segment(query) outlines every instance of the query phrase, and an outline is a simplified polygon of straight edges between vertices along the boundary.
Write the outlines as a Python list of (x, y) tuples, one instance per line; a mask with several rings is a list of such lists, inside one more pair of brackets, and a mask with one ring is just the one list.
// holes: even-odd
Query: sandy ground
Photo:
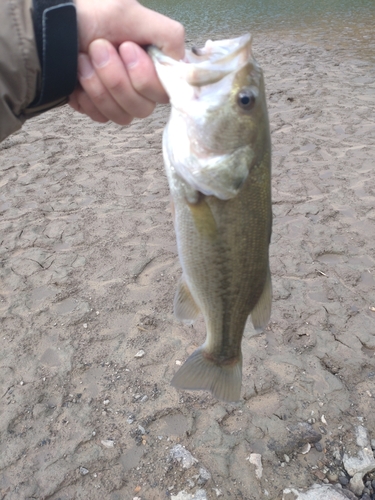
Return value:
[[(151, 117), (125, 128), (96, 124), (66, 108), (52, 111), (31, 121), (0, 145), (1, 310), (0, 399), (0, 498), (8, 500), (35, 499), (123, 499), (160, 500), (203, 489), (208, 499), (280, 499), (285, 487), (303, 488), (315, 483), (335, 483), (343, 473), (342, 452), (357, 454), (354, 429), (360, 422), (375, 439), (375, 182), (374, 171), (375, 137), (375, 65), (323, 45), (317, 46), (288, 36), (280, 41), (271, 35), (258, 36), (253, 47), (265, 73), (273, 143), (273, 199), (274, 221), (271, 255), (274, 295), (272, 320), (265, 333), (257, 337), (250, 323), (246, 328), (243, 343), (244, 366), (242, 400), (237, 404), (222, 404), (203, 392), (178, 392), (168, 384), (178, 366), (204, 340), (205, 330), (202, 318), (192, 328), (179, 324), (172, 316), (173, 295), (180, 273), (161, 151), (161, 134), (169, 112), (168, 106), (158, 108)], [(189, 469), (169, 456), (175, 445), (184, 445), (197, 460)], [(261, 453), (264, 471), (260, 480), (248, 458), (251, 453)], [(319, 445), (302, 455), (303, 444), (319, 440)]]

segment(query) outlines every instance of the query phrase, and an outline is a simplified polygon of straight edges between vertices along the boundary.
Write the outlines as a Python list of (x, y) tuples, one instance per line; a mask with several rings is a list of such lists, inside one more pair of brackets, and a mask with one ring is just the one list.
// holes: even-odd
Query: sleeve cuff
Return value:
[(33, 0), (33, 22), (42, 75), (40, 92), (26, 111), (25, 115), (35, 114), (65, 103), (67, 96), (72, 93), (76, 86), (77, 78), (78, 48), (78, 33), (76, 11), (75, 5), (70, 2), (64, 3), (60, 0)]

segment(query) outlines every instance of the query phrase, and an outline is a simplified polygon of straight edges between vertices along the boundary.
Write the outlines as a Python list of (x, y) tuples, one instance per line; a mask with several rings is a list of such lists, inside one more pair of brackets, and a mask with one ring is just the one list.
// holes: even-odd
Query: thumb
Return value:
[(77, 17), (79, 29), (80, 52), (87, 52), (89, 44), (96, 39), (105, 39), (118, 48), (124, 42), (134, 42), (140, 45), (154, 44), (167, 55), (176, 59), (181, 59), (184, 55), (184, 28), (180, 23), (147, 8), (140, 4), (135, 0), (75, 0), (77, 11)]
[(178, 60), (183, 58), (185, 53), (184, 42), (185, 44), (185, 31), (182, 24), (148, 8), (139, 5), (140, 9), (134, 8), (131, 31), (129, 41), (133, 41), (141, 45), (155, 45), (167, 55)]

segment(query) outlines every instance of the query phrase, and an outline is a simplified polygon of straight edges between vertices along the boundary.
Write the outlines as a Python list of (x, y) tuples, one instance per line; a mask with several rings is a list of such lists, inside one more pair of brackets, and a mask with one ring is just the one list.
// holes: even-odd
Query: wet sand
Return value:
[[(249, 323), (243, 339), (243, 396), (238, 404), (221, 404), (204, 392), (178, 392), (168, 384), (179, 364), (204, 340), (205, 330), (202, 318), (192, 328), (179, 324), (172, 316), (173, 295), (180, 272), (161, 150), (161, 135), (170, 108), (160, 106), (151, 117), (126, 127), (97, 124), (65, 107), (32, 120), (0, 145), (1, 284), (0, 297), (2, 348), (0, 352), (0, 498), (8, 500), (34, 499), (125, 499), (158, 500), (204, 489), (207, 499), (282, 499), (284, 488), (306, 488), (314, 483), (335, 482), (343, 474), (342, 453), (358, 453), (354, 428), (361, 422), (375, 440), (375, 191), (375, 65), (324, 44), (313, 44), (296, 37), (264, 34), (254, 40), (254, 51), (265, 72), (273, 145), (273, 204), (274, 220), (271, 255), (274, 295), (272, 319), (265, 333), (257, 336)], [(186, 469), (169, 455), (175, 445), (184, 445), (198, 461)], [(293, 425), (310, 421), (312, 434), (302, 442), (293, 433)], [(251, 453), (262, 454), (263, 474), (259, 480), (248, 458)], [(305, 454), (302, 444), (319, 438), (319, 445)]]

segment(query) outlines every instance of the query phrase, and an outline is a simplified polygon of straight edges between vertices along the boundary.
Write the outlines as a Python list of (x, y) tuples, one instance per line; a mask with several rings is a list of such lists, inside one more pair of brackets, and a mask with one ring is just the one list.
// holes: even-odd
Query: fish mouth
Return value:
[(154, 46), (150, 46), (147, 51), (154, 63), (163, 83), (163, 79), (160, 71), (160, 67), (173, 67), (175, 72), (180, 78), (193, 87), (200, 87), (218, 82), (226, 76), (241, 69), (252, 57), (251, 46), (252, 38), (250, 34), (245, 35), (232, 39), (217, 41), (208, 40), (203, 48), (198, 48), (194, 47), (190, 50), (186, 50), (184, 59), (181, 61), (177, 61), (165, 55), (158, 49)]
[(169, 123), (164, 134), (164, 158), (170, 162), (178, 175), (190, 188), (207, 196), (214, 196), (222, 200), (229, 200), (237, 195), (246, 179), (251, 165), (254, 159), (254, 151), (251, 144), (236, 143), (228, 146), (222, 141), (211, 139), (216, 127), (215, 116), (220, 116), (220, 109), (228, 103), (230, 108), (235, 78), (244, 68), (254, 82), (256, 88), (260, 82), (261, 71), (252, 55), (251, 46), (252, 38), (249, 33), (237, 38), (217, 41), (207, 41), (203, 48), (186, 50), (184, 60), (177, 61), (167, 56), (154, 46), (147, 49), (153, 61), (160, 80), (170, 99), (172, 109)]

